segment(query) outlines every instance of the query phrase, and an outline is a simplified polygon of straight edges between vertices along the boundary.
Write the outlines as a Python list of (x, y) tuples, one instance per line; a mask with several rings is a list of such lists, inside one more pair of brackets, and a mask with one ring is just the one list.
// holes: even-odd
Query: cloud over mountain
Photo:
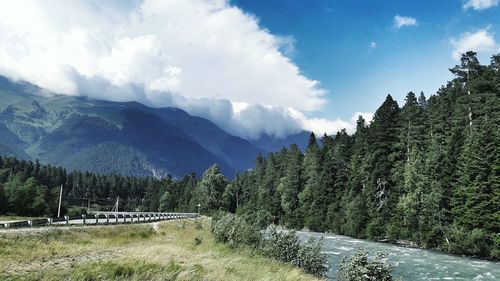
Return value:
[[(203, 0), (85, 1), (43, 1), (21, 0), (0, 2), (0, 73), (14, 79), (25, 80), (54, 92), (71, 95), (86, 95), (96, 98), (121, 101), (135, 100), (154, 106), (178, 106), (193, 114), (209, 118), (231, 132), (246, 137), (253, 137), (264, 132), (274, 135), (281, 135), (302, 129), (312, 129), (310, 124), (316, 122), (302, 113), (320, 109), (325, 102), (324, 93), (318, 82), (303, 75), (298, 66), (286, 55), (293, 52), (293, 41), (290, 37), (274, 35), (260, 26), (257, 18), (232, 5), (226, 0)], [(319, 129), (329, 132), (337, 131), (339, 123), (329, 123)], [(248, 104), (242, 111), (232, 105), (238, 104)]]

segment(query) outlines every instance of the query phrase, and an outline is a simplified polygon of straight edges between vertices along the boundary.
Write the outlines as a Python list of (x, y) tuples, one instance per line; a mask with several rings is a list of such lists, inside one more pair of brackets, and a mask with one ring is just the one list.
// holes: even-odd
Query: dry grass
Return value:
[[(242, 281), (249, 280), (319, 280), (289, 266), (275, 262), (253, 253), (249, 250), (232, 250), (223, 245), (215, 243), (209, 230), (210, 222), (206, 218), (201, 220), (203, 224), (203, 229), (196, 229), (194, 220), (172, 221), (156, 224), (133, 225), (79, 228), (61, 228), (32, 232), (0, 233), (0, 280), (237, 280)], [(197, 236), (202, 242), (197, 245), (194, 240)]]

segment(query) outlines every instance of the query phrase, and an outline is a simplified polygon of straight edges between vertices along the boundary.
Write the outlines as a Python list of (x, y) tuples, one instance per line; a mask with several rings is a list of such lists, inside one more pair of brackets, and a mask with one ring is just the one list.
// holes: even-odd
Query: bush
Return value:
[(308, 241), (306, 244), (302, 244), (294, 231), (279, 231), (274, 227), (270, 227), (267, 232), (267, 235), (262, 244), (262, 251), (265, 256), (283, 262), (291, 264), (294, 266), (301, 268), (306, 272), (313, 275), (321, 277), (324, 276), (328, 269), (326, 265), (326, 255), (321, 252), (322, 241), (317, 243), (313, 240)]
[(87, 214), (87, 208), (79, 207), (72, 207), (74, 208), (69, 208), (67, 211), (67, 215), (70, 216), (76, 216), (80, 215)]
[(212, 232), (216, 242), (225, 243), (232, 248), (247, 246), (257, 249), (265, 256), (272, 259), (293, 265), (302, 269), (308, 273), (320, 277), (324, 276), (328, 269), (326, 265), (326, 255), (321, 252), (322, 241), (316, 243), (312, 240), (305, 244), (301, 243), (295, 232), (279, 231), (274, 227), (269, 227), (265, 236), (261, 234), (258, 226), (249, 224), (245, 219), (232, 214), (215, 217), (212, 221)]
[(464, 254), (476, 256), (484, 256), (486, 257), (492, 254), (491, 250), (494, 249), (495, 241), (494, 242), (495, 237), (487, 233), (483, 230), (478, 228), (471, 230), (455, 226), (451, 226), (448, 230), (448, 232), (450, 243), (448, 247), (449, 251), (455, 254)]
[(344, 258), (341, 263), (339, 268), (338, 277), (337, 275), (339, 281), (393, 281), (391, 274), (394, 268), (392, 265), (386, 265), (384, 261), (387, 255), (386, 253), (378, 253), (374, 260), (370, 260), (368, 257), (368, 253), (363, 249), (359, 249), (355, 255), (349, 259)]
[(492, 249), (490, 253), (490, 255), (493, 259), (500, 260), (500, 233), (498, 233), (493, 235), (493, 239), (494, 243)]
[(266, 236), (265, 241), (262, 246), (262, 250), (264, 255), (273, 259), (287, 263), (292, 263), (297, 258), (300, 247), (300, 242), (294, 231), (279, 231), (274, 227), (269, 227)]
[(223, 216), (212, 221), (212, 232), (214, 236), (216, 242), (224, 243), (228, 244), (230, 248), (235, 248), (243, 246), (249, 246), (255, 248), (260, 244), (261, 236), (259, 230), (251, 225), (243, 219), (232, 214), (227, 214)]

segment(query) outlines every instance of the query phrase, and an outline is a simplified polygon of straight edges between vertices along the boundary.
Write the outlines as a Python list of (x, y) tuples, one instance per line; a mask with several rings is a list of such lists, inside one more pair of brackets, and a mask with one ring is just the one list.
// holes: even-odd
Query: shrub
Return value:
[(67, 210), (67, 215), (70, 216), (76, 216), (84, 214), (87, 214), (87, 209), (82, 207), (75, 207)]
[(279, 231), (274, 227), (270, 227), (263, 236), (256, 225), (251, 225), (244, 219), (232, 214), (227, 214), (223, 216), (212, 219), (212, 232), (216, 242), (225, 243), (229, 245), (229, 247), (234, 248), (244, 246), (249, 246), (260, 251), (265, 256), (275, 260), (290, 264), (301, 269), (310, 274), (321, 277), (324, 276), (328, 269), (326, 265), (326, 255), (321, 252), (322, 241), (316, 243), (313, 239), (302, 245), (295, 232)]
[(355, 255), (349, 259), (344, 258), (341, 263), (339, 268), (338, 277), (337, 275), (339, 281), (393, 281), (391, 274), (394, 268), (392, 265), (386, 265), (384, 261), (387, 255), (386, 253), (378, 253), (372, 261), (368, 257), (368, 253), (363, 249), (359, 249)]
[(260, 244), (261, 236), (259, 230), (251, 225), (243, 219), (232, 214), (226, 214), (212, 222), (212, 232), (214, 236), (216, 242), (227, 243), (231, 248), (235, 248), (243, 246), (249, 246), (255, 248)]
[(301, 268), (306, 272), (320, 277), (324, 276), (328, 270), (328, 267), (326, 266), (327, 260), (327, 255), (321, 252), (322, 240), (316, 243), (314, 239), (311, 239), (305, 244), (301, 246), (298, 252), (297, 261), (297, 266)]
[(294, 231), (279, 231), (274, 227), (272, 227), (267, 230), (266, 237), (262, 245), (262, 251), (265, 256), (284, 262), (303, 269), (307, 273), (317, 276), (324, 276), (328, 269), (326, 265), (326, 255), (320, 252), (322, 243), (320, 240), (317, 244), (313, 238), (304, 244), (302, 244)]
[(491, 251), (495, 246), (495, 237), (485, 232), (484, 230), (476, 228), (471, 231), (467, 229), (453, 225), (448, 229), (448, 232), (450, 243), (448, 247), (449, 251), (456, 254), (464, 254), (478, 256), (487, 256), (492, 254)]
[(496, 233), (498, 234), (494, 234), (493, 237), (494, 244), (491, 251), (490, 256), (494, 259), (500, 260), (500, 233)]
[(287, 263), (292, 263), (297, 256), (300, 248), (300, 242), (294, 231), (279, 231), (274, 227), (269, 227), (267, 232), (266, 237), (262, 246), (262, 250), (264, 255), (273, 259)]

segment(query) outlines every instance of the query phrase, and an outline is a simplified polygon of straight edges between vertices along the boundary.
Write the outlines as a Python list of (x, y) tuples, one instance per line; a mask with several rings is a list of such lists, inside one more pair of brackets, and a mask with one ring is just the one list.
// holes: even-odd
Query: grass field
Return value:
[(233, 250), (223, 245), (214, 243), (211, 233), (209, 219), (204, 218), (197, 221), (193, 220), (173, 221), (152, 224), (59, 228), (47, 228), (7, 231), (0, 232), (0, 280), (242, 280), (319, 280), (283, 263), (275, 262), (253, 253), (249, 250)]

